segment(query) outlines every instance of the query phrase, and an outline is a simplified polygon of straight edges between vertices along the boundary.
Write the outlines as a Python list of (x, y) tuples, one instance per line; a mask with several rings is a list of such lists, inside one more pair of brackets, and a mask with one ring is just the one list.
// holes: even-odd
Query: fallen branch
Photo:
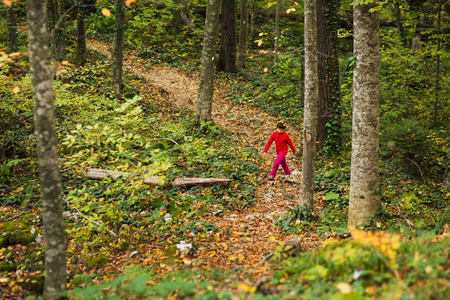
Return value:
[[(73, 209), (77, 211), (77, 215), (75, 216), (80, 216), (85, 219), (89, 221), (98, 226), (102, 226), (103, 224), (94, 220), (86, 216), (84, 216), (78, 208), (73, 208), (71, 207), (69, 202), (65, 199), (64, 199), (66, 203), (70, 210), (72, 210)], [(104, 227), (106, 230), (107, 231), (114, 236), (117, 236), (117, 234), (111, 230), (107, 228), (104, 226)], [(63, 199), (65, 195), (63, 193)]]
[(413, 229), (410, 224), (412, 222), (408, 220), (404, 215), (400, 209), (401, 208), (397, 205), (399, 204), (396, 204), (397, 209), (407, 224), (411, 231), (413, 231)]
[(410, 161), (417, 166), (418, 169), (420, 173), (424, 183), (426, 186), (426, 181), (421, 170), (420, 166), (414, 161), (408, 158), (405, 158)]
[(101, 180), (105, 178), (108, 175), (114, 179), (117, 179), (118, 177), (136, 175), (136, 174), (131, 173), (127, 172), (113, 171), (101, 169), (97, 169), (93, 168), (82, 174), (82, 175), (89, 179)]

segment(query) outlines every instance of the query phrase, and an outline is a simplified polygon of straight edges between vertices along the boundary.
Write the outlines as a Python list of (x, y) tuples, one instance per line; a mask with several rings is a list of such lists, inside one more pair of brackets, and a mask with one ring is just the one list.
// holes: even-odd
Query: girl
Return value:
[(270, 172), (269, 181), (273, 181), (276, 175), (276, 173), (281, 163), (281, 165), (286, 176), (291, 174), (288, 167), (285, 156), (286, 157), (288, 150), (288, 145), (292, 150), (295, 155), (296, 151), (290, 138), (285, 131), (287, 126), (283, 121), (277, 122), (277, 130), (270, 137), (263, 151), (265, 156), (273, 141), (275, 141), (277, 157), (275, 160), (272, 171)]

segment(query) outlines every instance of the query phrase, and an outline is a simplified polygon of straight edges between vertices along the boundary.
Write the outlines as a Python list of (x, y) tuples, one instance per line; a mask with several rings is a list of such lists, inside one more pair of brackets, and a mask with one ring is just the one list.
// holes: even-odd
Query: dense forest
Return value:
[[(1, 0), (0, 7), (0, 299), (445, 299), (450, 297), (449, 215), (450, 179), (450, 2), (445, 0), (221, 0)], [(262, 151), (280, 121), (284, 124), (296, 150), (286, 155), (291, 174), (284, 176), (281, 167), (273, 181), (268, 178), (276, 156), (274, 144), (267, 157)]]

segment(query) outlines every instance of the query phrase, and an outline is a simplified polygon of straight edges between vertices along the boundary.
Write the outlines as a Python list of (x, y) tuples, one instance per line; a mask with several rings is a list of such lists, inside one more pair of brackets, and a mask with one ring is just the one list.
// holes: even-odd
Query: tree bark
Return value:
[(442, 0), (438, 0), (438, 7), (437, 28), (437, 45), (436, 64), (436, 68), (435, 89), (435, 97), (433, 105), (434, 110), (433, 111), (433, 126), (437, 127), (438, 121), (438, 104), (439, 100), (440, 80), (440, 61), (441, 39), (441, 18), (442, 4)]
[(235, 17), (235, 6), (236, 0), (222, 0), (222, 4), (221, 23), (222, 26), (221, 31), (220, 48), (219, 53), (219, 58), (217, 64), (217, 71), (222, 71), (232, 73), (236, 73), (236, 46)]
[(399, 0), (396, 0), (394, 3), (394, 12), (396, 20), (398, 33), (399, 35), (400, 40), (403, 46), (406, 47), (407, 45), (406, 36), (404, 30), (403, 24), (401, 18), (401, 13), (400, 4)]
[(51, 75), (48, 58), (48, 43), (49, 39), (46, 21), (47, 12), (45, 2), (40, 0), (27, 0), (28, 12), (28, 44), (30, 56), (31, 79), (34, 108), (35, 131), (36, 135), (41, 192), (45, 250), (45, 281), (43, 299), (59, 299), (61, 292), (66, 291), (66, 263), (64, 229), (61, 198), (61, 185), (57, 151), (57, 139), (56, 135), (51, 80)]
[(65, 58), (65, 46), (64, 31), (61, 29), (64, 28), (64, 21), (65, 15), (61, 15), (61, 6), (59, 5), (59, 1), (55, 0), (48, 0), (48, 6), (50, 10), (49, 13), (49, 21), (51, 36), (50, 34), (51, 52), (51, 58), (53, 62), (62, 62)]
[(278, 60), (278, 52), (280, 33), (279, 28), (280, 10), (280, 0), (277, 0), (276, 4), (276, 8), (275, 27), (275, 32), (274, 51), (274, 64), (276, 64)]
[(7, 10), (7, 53), (13, 53), (18, 51), (17, 38), (17, 27), (15, 9), (15, 4), (16, 3), (12, 2), (10, 7)]
[(317, 85), (317, 27), (316, 0), (305, 0), (305, 27), (304, 31), (305, 41), (305, 93), (304, 118), (303, 122), (304, 126), (303, 135), (303, 148), (302, 171), (302, 180), (300, 190), (300, 197), (299, 204), (312, 209), (314, 204), (314, 165), (316, 149), (317, 108), (317, 100), (318, 96)]
[(76, 60), (75, 65), (78, 67), (84, 66), (86, 62), (86, 45), (85, 26), (84, 21), (86, 14), (85, 15), (86, 8), (82, 5), (78, 5), (77, 10), (77, 41), (76, 56)]
[(317, 36), (318, 58), (318, 103), (317, 150), (321, 151), (327, 143), (333, 153), (339, 152), (341, 144), (341, 122), (340, 118), (341, 112), (341, 104), (339, 72), (338, 50), (339, 48), (337, 34), (337, 18), (338, 0), (329, 1), (325, 0), (317, 0)]
[(207, 15), (206, 15), (204, 35), (202, 54), (202, 61), (200, 78), (199, 91), (196, 112), (196, 117), (199, 122), (206, 122), (212, 119), (211, 115), (214, 89), (214, 59), (217, 47), (216, 42), (218, 34), (220, 11), (220, 0), (208, 0)]
[(354, 5), (354, 51), (356, 59), (353, 78), (353, 105), (351, 173), (349, 205), (348, 228), (367, 223), (377, 211), (380, 205), (379, 166), (379, 68), (380, 61), (379, 54), (379, 27), (378, 12), (369, 12), (376, 4)]
[(252, 38), (254, 37), (255, 25), (255, 17), (257, 5), (257, 1), (255, 0), (253, 0), (250, 16), (251, 20), (250, 21), (250, 37)]
[(240, 20), (239, 43), (239, 51), (237, 65), (239, 69), (244, 69), (245, 67), (246, 56), (248, 41), (248, 0), (241, 0)]
[(122, 84), (123, 64), (123, 40), (125, 28), (125, 0), (116, 0), (115, 5), (115, 35), (112, 54), (112, 70), (111, 83), (117, 99), (120, 99), (122, 90), (121, 88)]

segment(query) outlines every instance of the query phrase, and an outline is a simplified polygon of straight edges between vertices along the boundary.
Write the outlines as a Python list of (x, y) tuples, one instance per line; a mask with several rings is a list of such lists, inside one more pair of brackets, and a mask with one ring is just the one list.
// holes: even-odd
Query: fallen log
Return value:
[[(148, 185), (165, 187), (172, 186), (182, 187), (195, 186), (209, 186), (217, 184), (220, 185), (229, 185), (232, 181), (231, 179), (215, 178), (177, 178), (170, 183), (166, 182), (162, 177), (158, 176), (152, 176), (143, 179), (144, 183)], [(133, 176), (138, 174), (126, 172), (114, 171), (102, 169), (92, 168), (86, 171), (83, 176), (89, 179), (98, 180), (103, 180), (106, 176), (110, 176), (111, 178), (116, 179), (120, 177)]]
[(232, 181), (231, 179), (211, 178), (176, 178), (172, 183), (173, 186), (183, 187), (184, 186), (208, 186), (216, 184), (223, 185), (227, 185)]
[(108, 175), (114, 179), (116, 179), (119, 177), (124, 176), (137, 175), (135, 174), (126, 172), (114, 171), (101, 169), (91, 168), (93, 169), (87, 169), (89, 170), (82, 175), (89, 179), (99, 180), (103, 179)]
[(171, 185), (169, 184), (163, 180), (158, 176), (150, 176), (152, 177), (144, 178), (144, 184), (155, 186), (160, 186), (165, 187)]

